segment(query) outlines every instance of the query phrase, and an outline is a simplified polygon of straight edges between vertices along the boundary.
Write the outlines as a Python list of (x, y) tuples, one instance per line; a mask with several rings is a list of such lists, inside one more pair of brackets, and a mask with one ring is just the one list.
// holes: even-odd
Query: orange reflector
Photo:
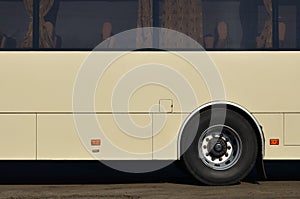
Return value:
[(101, 140), (99, 139), (92, 139), (91, 141), (91, 145), (94, 146), (100, 146), (101, 144)]
[(270, 139), (270, 145), (279, 145), (279, 139)]

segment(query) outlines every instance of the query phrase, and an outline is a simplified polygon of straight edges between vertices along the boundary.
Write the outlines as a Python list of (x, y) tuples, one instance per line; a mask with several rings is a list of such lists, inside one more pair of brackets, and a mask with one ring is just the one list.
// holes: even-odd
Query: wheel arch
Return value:
[(248, 120), (254, 129), (258, 139), (258, 147), (259, 151), (257, 152), (261, 153), (261, 157), (258, 157), (262, 159), (263, 159), (265, 152), (265, 140), (262, 128), (261, 126), (255, 117), (245, 108), (240, 105), (233, 102), (225, 101), (215, 101), (203, 105), (194, 110), (185, 120), (181, 127), (178, 135), (177, 146), (177, 159), (181, 159), (182, 153), (181, 154), (182, 148), (182, 143), (181, 145), (182, 139), (181, 140), (183, 133), (184, 135), (185, 128), (190, 119), (196, 114), (198, 113), (213, 108), (211, 107), (218, 108), (225, 108), (236, 112), (240, 114)]

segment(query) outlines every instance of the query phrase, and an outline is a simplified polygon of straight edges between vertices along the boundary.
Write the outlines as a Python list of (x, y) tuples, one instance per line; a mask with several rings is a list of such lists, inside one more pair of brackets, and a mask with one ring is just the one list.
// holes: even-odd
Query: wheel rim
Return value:
[(224, 125), (218, 125), (207, 128), (200, 137), (198, 144), (198, 151), (199, 157), (205, 165), (215, 170), (225, 170), (230, 168), (236, 164), (241, 155), (242, 151), (242, 143), (239, 134), (235, 130), (228, 126)]

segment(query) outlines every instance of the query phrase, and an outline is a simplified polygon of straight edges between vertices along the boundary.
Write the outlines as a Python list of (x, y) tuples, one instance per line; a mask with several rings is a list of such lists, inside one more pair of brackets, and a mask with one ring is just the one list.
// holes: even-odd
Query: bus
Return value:
[[(116, 169), (131, 172), (147, 172), (164, 167), (160, 165), (151, 166), (150, 162), (163, 161), (170, 162), (178, 160), (183, 162), (186, 169), (200, 182), (210, 185), (227, 185), (237, 183), (243, 179), (256, 167), (264, 174), (263, 160), (300, 160), (300, 96), (299, 92), (300, 56), (300, 2), (296, 0), (0, 0), (0, 160), (99, 160)], [(135, 163), (120, 167), (118, 163), (114, 165), (114, 159)], [(134, 160), (150, 161), (139, 168)]]

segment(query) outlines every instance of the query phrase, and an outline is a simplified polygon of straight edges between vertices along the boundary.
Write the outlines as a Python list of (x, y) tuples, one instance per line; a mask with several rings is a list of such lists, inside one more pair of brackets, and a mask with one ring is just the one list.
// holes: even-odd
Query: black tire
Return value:
[[(200, 119), (198, 129), (193, 140), (182, 157), (187, 169), (196, 179), (205, 184), (210, 185), (231, 185), (239, 182), (251, 172), (256, 162), (258, 150), (257, 137), (253, 128), (249, 122), (240, 114), (234, 111), (219, 108), (213, 110), (208, 110), (200, 113)], [(185, 142), (185, 138), (189, 136), (188, 132), (183, 133), (183, 142)], [(225, 120), (224, 119), (224, 113), (226, 113)]]

